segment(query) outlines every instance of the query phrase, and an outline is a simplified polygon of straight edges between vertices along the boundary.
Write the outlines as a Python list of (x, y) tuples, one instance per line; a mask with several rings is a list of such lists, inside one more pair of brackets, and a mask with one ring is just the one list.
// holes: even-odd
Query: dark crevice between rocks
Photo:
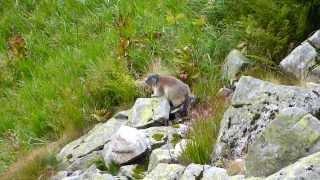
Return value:
[(256, 112), (252, 118), (251, 122), (250, 123), (250, 127), (252, 127), (261, 116), (261, 115), (257, 113)]
[(248, 130), (246, 127), (243, 131), (243, 133), (242, 137), (246, 137), (245, 136)]
[(201, 180), (203, 177), (203, 175), (205, 170), (204, 166), (202, 170), (199, 175), (200, 176), (196, 176), (195, 179), (196, 180)]
[(308, 153), (309, 153), (310, 149), (309, 148), (305, 148), (305, 152)]
[(73, 150), (79, 147), (81, 145), (79, 144), (74, 147), (73, 146)]
[(313, 44), (314, 43), (309, 40), (307, 40), (305, 41), (309, 43), (308, 44), (312, 46), (316, 51), (317, 49), (317, 53), (318, 51), (317, 47)]
[[(152, 123), (151, 123), (141, 126), (134, 127), (137, 129), (146, 129), (151, 127), (155, 127), (162, 126), (165, 124), (157, 121), (156, 121)], [(163, 120), (158, 120), (161, 121)]]
[(260, 114), (256, 113), (255, 113), (251, 122), (253, 121), (254, 122), (258, 120), (261, 116)]
[(276, 113), (278, 112), (274, 112), (272, 111), (269, 118), (270, 120), (274, 120), (276, 117)]
[(226, 128), (230, 129), (231, 127), (231, 120), (233, 119), (229, 118), (228, 121), (228, 127)]
[(247, 103), (249, 104), (242, 103), (244, 104), (232, 104), (232, 107), (237, 108), (241, 108), (245, 106), (249, 106), (253, 104)]
[(319, 121), (320, 119), (320, 108), (314, 115)]
[(122, 166), (134, 164), (143, 164), (144, 162), (148, 162), (149, 157), (151, 154), (151, 150), (148, 150), (146, 151), (140, 155), (126, 162), (127, 163), (120, 164), (120, 166)]
[(314, 90), (312, 92), (318, 97), (320, 97), (320, 96), (319, 92), (318, 92)]
[(313, 167), (315, 166), (311, 165), (307, 167), (306, 170), (307, 171), (311, 171), (315, 168)]
[(86, 156), (94, 152), (95, 151), (100, 151), (104, 149), (104, 145), (110, 141), (107, 141), (106, 143), (97, 147), (85, 154), (79, 156), (76, 158), (81, 158)]

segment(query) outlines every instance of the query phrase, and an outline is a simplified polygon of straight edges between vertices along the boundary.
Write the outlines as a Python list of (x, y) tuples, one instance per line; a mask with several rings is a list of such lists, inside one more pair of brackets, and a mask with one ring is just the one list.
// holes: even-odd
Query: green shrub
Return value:
[(310, 24), (316, 24), (316, 20), (309, 17), (314, 13), (315, 9), (319, 7), (320, 1), (279, 0), (272, 0), (268, 1), (262, 0), (235, 0), (229, 1), (219, 0), (206, 10), (210, 24), (217, 24), (223, 28), (225, 28), (227, 24), (231, 23), (236, 25), (236, 27), (242, 34), (239, 42), (245, 42), (248, 54), (257, 56), (264, 57), (278, 63), (288, 52), (292, 47), (291, 42), (294, 45), (303, 41), (306, 37), (315, 27)]

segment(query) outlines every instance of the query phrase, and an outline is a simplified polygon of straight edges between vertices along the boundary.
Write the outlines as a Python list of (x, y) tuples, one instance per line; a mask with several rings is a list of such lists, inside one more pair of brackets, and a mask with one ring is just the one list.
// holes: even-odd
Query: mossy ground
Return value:
[(164, 134), (158, 133), (154, 134), (153, 133), (152, 137), (154, 140), (159, 141), (163, 140), (164, 136)]

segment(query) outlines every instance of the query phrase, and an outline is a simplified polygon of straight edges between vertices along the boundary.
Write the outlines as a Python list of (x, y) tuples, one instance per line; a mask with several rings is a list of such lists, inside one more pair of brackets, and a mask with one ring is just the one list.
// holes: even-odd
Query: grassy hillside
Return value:
[[(177, 0), (128, 1), (108, 0), (45, 0), (40, 1), (30, 0), (1, 0), (0, 5), (0, 143), (0, 172), (4, 172), (11, 164), (22, 159), (36, 148), (45, 146), (64, 137), (72, 137), (81, 134), (95, 123), (91, 114), (108, 114), (132, 104), (135, 98), (142, 95), (135, 85), (135, 80), (152, 71), (164, 72), (178, 76), (191, 85), (194, 93), (203, 100), (213, 96), (222, 83), (220, 71), (224, 58), (231, 49), (237, 47), (243, 50), (251, 59), (264, 67), (273, 67), (297, 43), (304, 39), (315, 27), (310, 25), (315, 15), (313, 10), (320, 4), (316, 1), (274, 0), (267, 1), (261, 0), (219, 0), (215, 1)], [(38, 177), (41, 167), (33, 175)]]

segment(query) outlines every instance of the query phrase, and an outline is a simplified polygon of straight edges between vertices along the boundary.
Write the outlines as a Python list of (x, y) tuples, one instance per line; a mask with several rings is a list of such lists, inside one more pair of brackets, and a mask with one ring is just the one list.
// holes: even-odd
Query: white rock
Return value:
[(169, 119), (170, 107), (170, 105), (167, 99), (163, 97), (159, 97), (161, 98), (138, 98), (136, 101), (129, 114), (129, 120), (128, 125), (130, 126), (139, 128), (146, 127), (150, 126), (155, 123), (162, 124)]
[(178, 180), (182, 174), (185, 168), (184, 166), (177, 164), (170, 164), (160, 163), (143, 179), (146, 180)]
[(318, 49), (320, 49), (320, 30), (319, 30), (315, 32), (308, 40), (312, 45)]
[(108, 145), (108, 149), (104, 150), (103, 155), (106, 162), (107, 163), (109, 159), (110, 159), (116, 163), (121, 165), (122, 164), (129, 163), (132, 161), (136, 160), (138, 158), (151, 148), (150, 143), (144, 133), (134, 128), (126, 126), (122, 126), (118, 131), (112, 138), (110, 144)]
[(291, 86), (279, 85), (246, 76), (240, 77), (240, 79), (231, 101), (231, 105), (224, 114), (219, 131), (219, 135), (214, 148), (213, 163), (217, 162), (224, 157), (228, 157), (235, 159), (243, 157), (242, 155), (247, 153), (247, 149), (266, 128), (275, 118), (279, 111), (285, 108), (292, 107), (300, 108), (317, 117), (320, 111), (320, 87), (310, 88), (306, 88)]
[(186, 148), (188, 143), (190, 142), (190, 140), (184, 139), (183, 138), (180, 142), (175, 145), (174, 152), (174, 157), (177, 159), (179, 159)]
[[(310, 78), (315, 78), (313, 77), (309, 77), (310, 75), (315, 76), (314, 72), (310, 72), (310, 70), (313, 66), (317, 64), (317, 57), (318, 55), (316, 49), (309, 44), (308, 42), (304, 42), (299, 46), (292, 51), (286, 58), (281, 61), (280, 66), (284, 71), (293, 75), (297, 78), (301, 80), (307, 80)], [(318, 73), (318, 81), (320, 81), (320, 76)]]
[(288, 180), (299, 179), (312, 180), (316, 180), (320, 179), (320, 152), (318, 152), (313, 154), (306, 157), (300, 159), (294, 163), (282, 169), (276, 173), (264, 179), (271, 180), (290, 179)]
[(174, 151), (172, 149), (160, 148), (158, 149), (153, 150), (150, 156), (149, 161), (148, 170), (149, 172), (155, 168), (158, 164), (163, 163), (170, 163), (174, 162)]
[(199, 179), (204, 170), (210, 167), (211, 166), (206, 165), (194, 164), (193, 163), (189, 165), (185, 168), (183, 175), (181, 176), (181, 180), (194, 180)]
[(106, 122), (102, 124), (98, 124), (91, 130), (85, 135), (74, 141), (65, 146), (60, 152), (57, 156), (57, 159), (62, 161), (63, 163), (67, 165), (71, 164), (79, 158), (86, 156), (95, 151), (102, 150), (104, 145), (110, 141), (112, 135), (119, 129), (121, 125), (125, 124), (128, 121), (121, 119), (123, 120), (112, 118)]
[(95, 165), (93, 165), (87, 169), (82, 175), (81, 173), (80, 180), (115, 180), (115, 179), (112, 175), (108, 174), (106, 174), (102, 173), (99, 169), (97, 169)]
[(120, 176), (124, 176), (129, 178), (134, 179), (134, 171), (137, 166), (136, 164), (134, 165), (128, 165), (120, 167), (118, 175)]
[(68, 176), (68, 172), (66, 171), (59, 171), (57, 174), (50, 178), (52, 180), (60, 180), (67, 177)]
[(227, 175), (227, 171), (225, 169), (221, 168), (214, 167), (210, 167), (210, 168), (204, 170), (203, 175), (203, 176), (202, 180), (229, 180), (229, 176)]
[(223, 67), (223, 78), (229, 81), (230, 84), (233, 84), (234, 81), (237, 80), (238, 73), (239, 73), (245, 68), (249, 65), (250, 65), (250, 61), (239, 51), (235, 49), (231, 51), (226, 58), (225, 63)]

